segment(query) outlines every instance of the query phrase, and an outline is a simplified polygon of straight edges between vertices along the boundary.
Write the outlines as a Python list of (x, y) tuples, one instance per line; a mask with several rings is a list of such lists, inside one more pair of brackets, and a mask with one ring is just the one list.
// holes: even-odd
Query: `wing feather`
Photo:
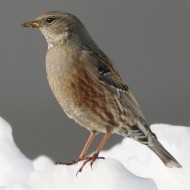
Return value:
[(113, 65), (107, 56), (102, 52), (101, 51), (99, 52), (90, 51), (89, 53), (88, 51), (88, 57), (89, 61), (93, 66), (92, 72), (97, 76), (98, 76), (99, 80), (111, 91), (117, 95), (123, 103), (129, 107), (136, 115), (144, 121), (146, 122), (146, 121), (142, 112), (136, 100), (132, 94), (128, 87), (123, 81), (121, 77), (117, 71), (113, 66)]

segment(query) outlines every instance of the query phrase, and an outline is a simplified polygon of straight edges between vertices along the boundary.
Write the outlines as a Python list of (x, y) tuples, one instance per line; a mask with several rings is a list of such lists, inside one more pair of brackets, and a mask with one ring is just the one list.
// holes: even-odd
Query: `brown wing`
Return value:
[(146, 122), (146, 121), (140, 108), (136, 100), (129, 89), (127, 85), (125, 84), (124, 83), (121, 77), (117, 71), (113, 66), (110, 60), (109, 59), (103, 52), (99, 51), (97, 52), (89, 51), (87, 54), (89, 61), (93, 66), (92, 71), (91, 69), (92, 74), (96, 74), (95, 75), (106, 87), (120, 98), (122, 102), (130, 108), (138, 117)]

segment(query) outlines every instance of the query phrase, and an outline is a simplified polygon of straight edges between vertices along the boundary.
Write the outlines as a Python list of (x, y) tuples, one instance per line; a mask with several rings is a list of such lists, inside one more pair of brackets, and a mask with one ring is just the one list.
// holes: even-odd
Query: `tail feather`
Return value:
[(129, 137), (149, 147), (161, 160), (167, 167), (171, 168), (173, 167), (178, 168), (182, 167), (176, 159), (167, 151), (157, 139), (156, 135), (153, 133), (151, 131), (147, 123), (141, 124), (143, 123), (138, 122), (138, 124), (135, 124), (128, 127), (126, 131), (126, 129), (125, 127), (121, 128), (121, 129), (119, 132), (121, 135)]
[(170, 168), (174, 167), (178, 168), (182, 167), (176, 159), (166, 150), (156, 138), (153, 138), (152, 141), (152, 145), (150, 146), (148, 146), (162, 161), (166, 166)]

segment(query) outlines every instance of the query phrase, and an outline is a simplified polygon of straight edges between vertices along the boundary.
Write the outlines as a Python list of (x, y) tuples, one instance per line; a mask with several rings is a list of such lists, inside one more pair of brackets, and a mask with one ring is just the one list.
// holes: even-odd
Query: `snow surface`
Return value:
[(14, 142), (12, 135), (12, 130), (9, 124), (0, 117), (0, 190), (62, 190), (66, 189), (79, 190), (147, 190), (190, 190), (190, 153), (189, 149), (190, 145), (190, 129), (188, 128), (163, 124), (152, 125), (151, 128), (157, 135), (162, 144), (171, 152), (182, 165), (183, 169), (170, 169), (164, 166), (160, 160), (147, 148), (141, 144), (127, 138), (124, 139), (121, 144), (116, 145), (111, 149), (107, 151), (102, 151), (101, 156), (104, 156), (108, 159), (102, 160), (97, 160), (93, 166), (93, 171), (88, 163), (80, 174), (76, 177), (76, 173), (81, 166), (82, 162), (72, 166), (55, 165), (51, 159), (43, 155), (33, 160), (26, 158), (17, 147)]

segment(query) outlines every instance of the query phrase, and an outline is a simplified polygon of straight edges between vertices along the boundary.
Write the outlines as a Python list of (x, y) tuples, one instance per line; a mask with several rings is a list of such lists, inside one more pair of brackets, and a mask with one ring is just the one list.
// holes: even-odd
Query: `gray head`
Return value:
[(43, 14), (35, 19), (34, 21), (23, 23), (22, 26), (25, 27), (36, 29), (38, 29), (42, 32), (46, 39), (48, 43), (49, 48), (56, 44), (62, 43), (63, 45), (69, 42), (72, 43), (72, 41), (77, 41), (77, 44), (85, 43), (85, 41), (89, 43), (89, 40), (92, 44), (93, 42), (87, 31), (84, 26), (78, 18), (71, 14), (66, 12), (55, 11), (51, 11)]

